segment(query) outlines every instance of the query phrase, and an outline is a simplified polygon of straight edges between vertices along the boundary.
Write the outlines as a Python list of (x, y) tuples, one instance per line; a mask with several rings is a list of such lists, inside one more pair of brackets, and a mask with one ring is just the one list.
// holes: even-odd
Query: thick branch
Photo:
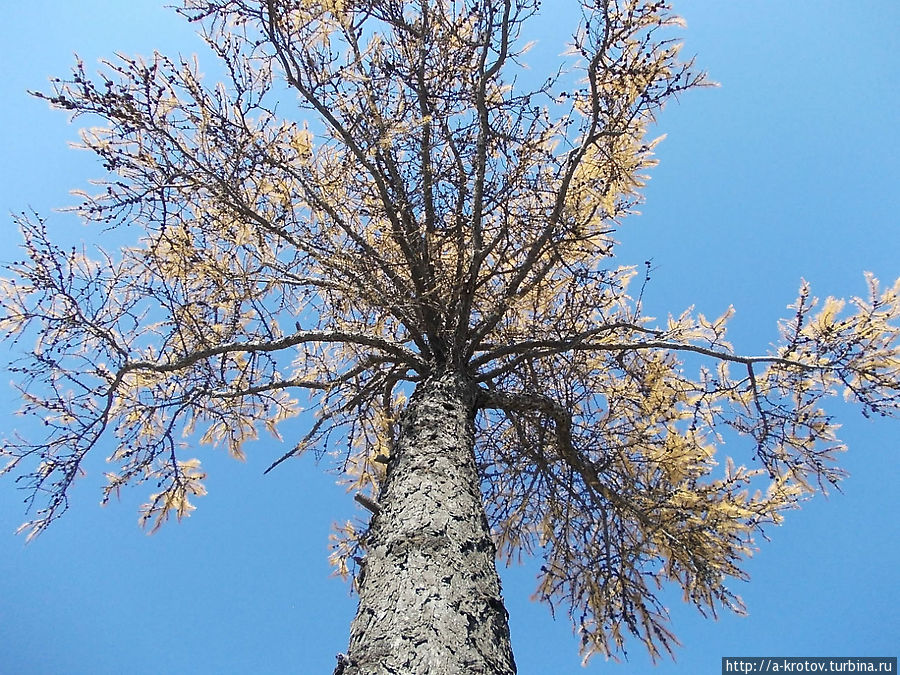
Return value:
[[(665, 350), (696, 353), (724, 361), (747, 365), (758, 364), (775, 364), (797, 368), (807, 371), (830, 371), (838, 368), (832, 364), (811, 364), (796, 360), (772, 355), (760, 356), (740, 356), (724, 350), (683, 343), (661, 340), (610, 342), (598, 342), (586, 339), (606, 330), (599, 329), (567, 340), (539, 340), (525, 341), (491, 350), (471, 362), (476, 366), (482, 366), (502, 356), (515, 355), (515, 358), (477, 376), (475, 381), (484, 382), (510, 371), (524, 361), (572, 351), (614, 351), (619, 352), (653, 350)], [(610, 329), (624, 328), (657, 335), (664, 334), (631, 324), (617, 324)]]
[(182, 370), (202, 360), (228, 353), (274, 352), (300, 344), (313, 342), (324, 343), (346, 343), (375, 348), (397, 357), (398, 361), (407, 365), (418, 372), (424, 372), (425, 364), (412, 352), (400, 345), (372, 336), (339, 332), (301, 331), (278, 340), (261, 342), (233, 342), (197, 351), (177, 360), (166, 363), (139, 361), (128, 363), (120, 369), (119, 373), (123, 375), (128, 372), (140, 370), (163, 373)]

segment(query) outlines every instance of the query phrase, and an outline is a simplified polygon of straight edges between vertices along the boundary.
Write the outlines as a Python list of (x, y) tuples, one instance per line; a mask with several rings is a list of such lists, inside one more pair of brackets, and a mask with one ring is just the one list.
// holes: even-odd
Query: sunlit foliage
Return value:
[[(142, 235), (132, 246), (109, 252), (60, 248), (39, 217), (20, 216), (25, 256), (7, 266), (0, 327), (9, 340), (37, 341), (14, 367), (24, 400), (23, 413), (42, 421), (46, 433), (37, 441), (14, 437), (1, 448), (6, 464), (38, 504), (27, 529), (37, 534), (66, 509), (66, 494), (89, 451), (107, 454), (111, 466), (104, 501), (127, 485), (156, 484), (140, 520), (154, 530), (173, 512), (181, 519), (204, 492), (198, 445), (220, 446), (241, 460), (246, 441), (307, 409), (315, 414), (307, 435), (272, 464), (310, 449), (335, 456), (355, 489), (376, 492), (409, 385), (448, 368), (464, 374), (477, 388), (477, 448), (486, 510), (503, 559), (533, 552), (545, 558), (537, 596), (569, 611), (586, 654), (616, 655), (632, 633), (657, 657), (677, 643), (656, 592), (672, 582), (703, 612), (743, 608), (728, 586), (754, 548), (753, 537), (808, 495), (840, 480), (836, 426), (822, 405), (826, 396), (843, 393), (869, 413), (892, 414), (898, 407), (900, 286), (884, 289), (871, 277), (869, 297), (817, 304), (805, 283), (772, 351), (755, 357), (735, 354), (725, 335), (730, 312), (712, 321), (689, 310), (657, 325), (641, 315), (640, 293), (628, 290), (637, 270), (615, 263), (613, 233), (639, 201), (656, 142), (648, 130), (665, 101), (706, 81), (673, 41), (680, 22), (663, 1), (584, 0), (568, 53), (554, 66), (528, 62), (523, 27), (541, 11), (537, 0), (186, 0), (179, 13), (196, 24), (222, 65), (223, 83), (207, 82), (192, 59), (115, 57), (92, 77), (81, 64), (40, 97), (94, 126), (81, 135), (107, 172), (76, 210), (85, 221), (111, 227), (137, 225)], [(333, 558), (344, 572), (359, 531), (347, 524)], [(722, 457), (721, 440), (734, 432), (746, 438), (745, 456)]]

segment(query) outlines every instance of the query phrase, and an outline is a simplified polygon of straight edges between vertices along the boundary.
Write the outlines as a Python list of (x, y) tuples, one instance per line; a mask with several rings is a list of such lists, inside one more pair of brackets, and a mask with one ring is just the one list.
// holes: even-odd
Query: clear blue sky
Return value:
[[(646, 300), (651, 313), (662, 317), (692, 304), (710, 316), (736, 305), (733, 339), (742, 352), (763, 352), (776, 337), (775, 326), (804, 276), (819, 296), (864, 294), (864, 269), (889, 282), (900, 275), (900, 130), (900, 60), (896, 52), (900, 2), (812, 0), (737, 2), (695, 0), (675, 3), (688, 22), (686, 47), (723, 87), (688, 94), (662, 114), (659, 131), (666, 134), (643, 212), (620, 232), (622, 262), (639, 264), (651, 257), (657, 269)], [(29, 547), (12, 533), (23, 518), (21, 497), (7, 478), (0, 485), (0, 672), (17, 674), (210, 673), (331, 673), (336, 652), (345, 650), (355, 602), (342, 582), (329, 576), (327, 538), (332, 522), (362, 516), (353, 502), (310, 457), (288, 463), (264, 477), (261, 470), (284, 449), (268, 439), (249, 447), (246, 465), (209, 449), (198, 450), (209, 473), (207, 495), (192, 517), (149, 538), (137, 526), (137, 506), (147, 497), (142, 488), (124, 493), (121, 503), (98, 507), (104, 463), (96, 456), (74, 491), (68, 514)], [(652, 667), (637, 643), (621, 666), (595, 659), (582, 671), (568, 620), (528, 600), (534, 587), (534, 564), (502, 571), (519, 671), (525, 675), (582, 673), (715, 673), (722, 655), (896, 655), (900, 639), (898, 568), (898, 423), (863, 420), (855, 410), (839, 407), (847, 453), (845, 492), (793, 512), (749, 564), (750, 584), (735, 583), (751, 615), (705, 620), (675, 592), (666, 595), (682, 643), (677, 662)], [(91, 239), (92, 231), (52, 209), (73, 202), (67, 193), (101, 172), (90, 156), (65, 147), (77, 134), (63, 115), (24, 95), (25, 88), (42, 88), (48, 76), (65, 74), (76, 50), (89, 65), (112, 53), (198, 52), (192, 28), (151, 0), (35, 0), (4, 4), (0, 43), (0, 208), (8, 212), (32, 207), (49, 216), (63, 236)], [(6, 432), (18, 423), (14, 391), (1, 387), (0, 426)], [(567, 15), (548, 0), (538, 29), (557, 36)], [(8, 218), (0, 242), (0, 260), (16, 256), (17, 235)], [(737, 443), (724, 449), (746, 458)]]

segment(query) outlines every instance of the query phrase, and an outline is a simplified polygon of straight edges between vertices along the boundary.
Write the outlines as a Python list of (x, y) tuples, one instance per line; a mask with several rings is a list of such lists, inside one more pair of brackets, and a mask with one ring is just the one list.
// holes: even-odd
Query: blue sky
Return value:
[[(899, 276), (900, 136), (895, 118), (900, 105), (900, 62), (893, 47), (900, 24), (900, 4), (892, 2), (686, 0), (675, 5), (688, 21), (684, 42), (721, 87), (687, 94), (660, 117), (659, 133), (667, 133), (642, 214), (620, 231), (622, 262), (638, 264), (651, 258), (656, 269), (646, 298), (649, 314), (679, 313), (689, 305), (715, 316), (734, 303), (733, 340), (742, 352), (765, 352), (803, 276), (819, 296), (864, 294), (864, 269), (887, 282)], [(324, 469), (305, 457), (264, 476), (261, 471), (284, 449), (265, 439), (249, 448), (245, 465), (203, 448), (209, 493), (192, 517), (148, 537), (137, 527), (137, 507), (147, 496), (138, 488), (104, 509), (98, 506), (103, 460), (92, 458), (65, 517), (29, 546), (12, 532), (23, 519), (22, 495), (7, 478), (0, 485), (0, 673), (329, 673), (345, 645), (356, 602), (342, 582), (331, 577), (326, 558), (330, 523), (364, 515)], [(553, 621), (545, 607), (530, 601), (536, 568), (532, 563), (502, 571), (519, 673), (717, 673), (721, 655), (896, 656), (899, 642), (897, 423), (863, 420), (855, 409), (836, 406), (849, 450), (844, 493), (814, 500), (788, 518), (747, 566), (753, 580), (733, 585), (747, 603), (751, 616), (705, 620), (675, 592), (667, 594), (675, 631), (684, 643), (676, 662), (652, 666), (636, 643), (621, 666), (595, 659), (583, 670), (566, 616)], [(89, 66), (114, 53), (193, 52), (201, 48), (190, 27), (155, 2), (33, 0), (4, 8), (0, 45), (0, 208), (10, 212), (32, 207), (50, 217), (61, 236), (91, 239), (92, 231), (52, 209), (72, 202), (68, 192), (101, 172), (89, 154), (67, 149), (76, 132), (63, 115), (24, 95), (25, 88), (42, 88), (48, 76), (65, 74), (76, 50)], [(565, 28), (566, 14), (547, 1), (537, 31), (555, 37)], [(0, 386), (0, 429), (17, 425), (14, 391)], [(0, 242), (0, 260), (16, 256), (17, 235), (8, 218)], [(724, 450), (746, 458), (745, 449), (731, 442)]]

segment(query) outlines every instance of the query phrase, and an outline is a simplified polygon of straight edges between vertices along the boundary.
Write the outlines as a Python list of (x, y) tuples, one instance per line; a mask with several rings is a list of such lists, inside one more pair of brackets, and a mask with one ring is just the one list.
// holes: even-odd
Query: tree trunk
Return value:
[(341, 656), (337, 671), (347, 675), (398, 675), (515, 674), (507, 618), (495, 565), (495, 552), (484, 511), (474, 454), (474, 391), (461, 376), (450, 373), (428, 379), (418, 386), (400, 420), (400, 433), (388, 465), (387, 475), (379, 501), (382, 510), (374, 516), (366, 543), (367, 554), (358, 580), (360, 604), (352, 625), (348, 658)]

